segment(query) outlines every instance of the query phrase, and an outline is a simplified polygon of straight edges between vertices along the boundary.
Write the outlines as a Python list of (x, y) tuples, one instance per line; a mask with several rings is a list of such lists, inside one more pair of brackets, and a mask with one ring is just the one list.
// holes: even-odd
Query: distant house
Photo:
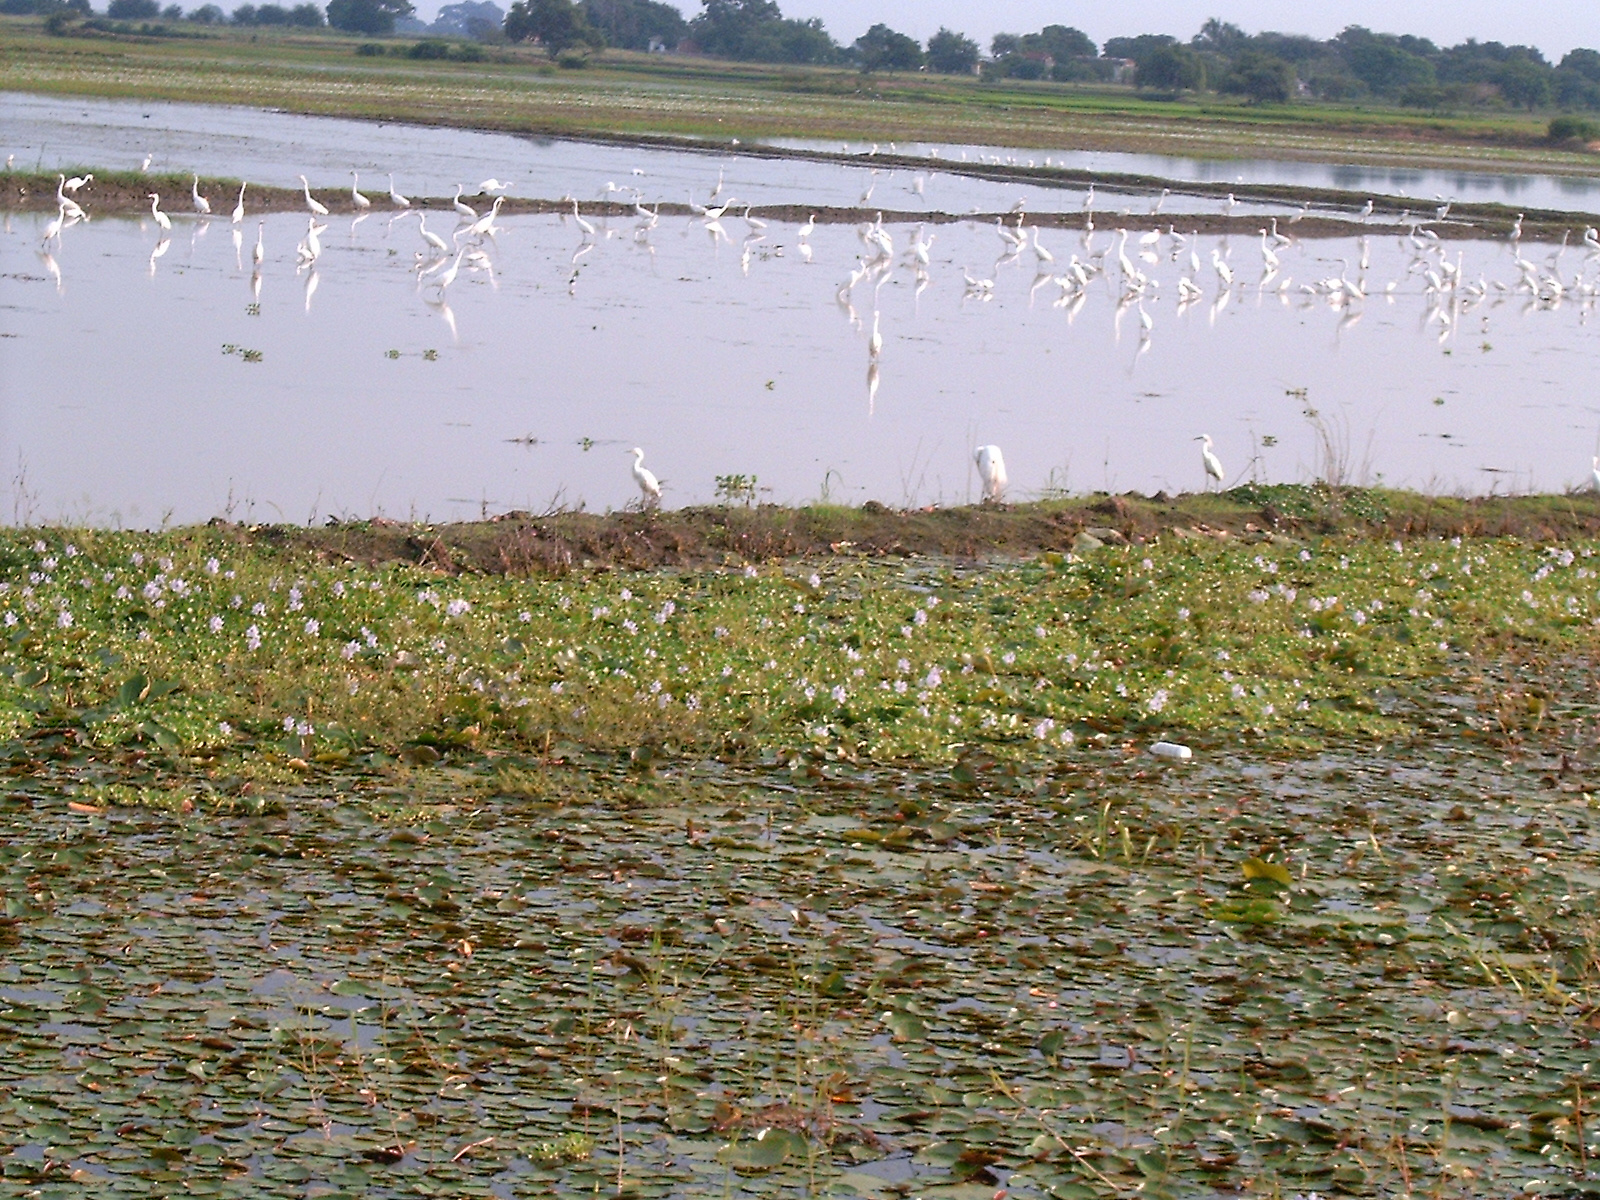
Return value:
[(1134, 82), (1137, 71), (1137, 64), (1135, 60), (1126, 58), (1112, 60), (1114, 64), (1111, 79), (1112, 83), (1123, 84), (1130, 84)]

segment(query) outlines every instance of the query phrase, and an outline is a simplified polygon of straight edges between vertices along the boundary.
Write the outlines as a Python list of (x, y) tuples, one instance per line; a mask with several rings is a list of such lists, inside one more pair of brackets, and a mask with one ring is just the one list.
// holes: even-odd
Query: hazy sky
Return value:
[[(994, 32), (1031, 32), (1053, 22), (1078, 27), (1100, 44), (1110, 37), (1148, 32), (1167, 33), (1187, 40), (1208, 17), (1217, 16), (1253, 32), (1268, 30), (1330, 37), (1349, 24), (1361, 24), (1380, 32), (1413, 33), (1446, 45), (1470, 38), (1537, 45), (1554, 62), (1574, 46), (1600, 47), (1600, 5), (1593, 0), (1537, 0), (1527, 4), (1504, 0), (1335, 0), (1317, 5), (1291, 4), (1278, 0), (1149, 0), (1136, 6), (1079, 0), (822, 0), (778, 0), (786, 17), (821, 17), (835, 39), (849, 43), (879, 20), (923, 41), (943, 25), (973, 37), (986, 47)], [(673, 0), (690, 17), (702, 10), (697, 0)]]

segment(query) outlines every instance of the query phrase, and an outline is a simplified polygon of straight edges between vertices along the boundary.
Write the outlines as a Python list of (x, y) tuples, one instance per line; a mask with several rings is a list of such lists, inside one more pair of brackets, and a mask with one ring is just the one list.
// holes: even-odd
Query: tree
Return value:
[(1113, 59), (1132, 60), (1136, 62), (1142, 62), (1158, 48), (1175, 44), (1177, 40), (1170, 36), (1147, 34), (1134, 37), (1121, 37), (1108, 40), (1103, 47), (1104, 56)]
[(1542, 66), (1524, 57), (1516, 57), (1507, 61), (1495, 75), (1493, 82), (1499, 87), (1501, 94), (1507, 102), (1532, 110), (1549, 104), (1551, 99), (1551, 72), (1548, 67)]
[(288, 11), (287, 23), (292, 26), (312, 28), (321, 28), (325, 22), (322, 10), (314, 3), (300, 3)]
[(1600, 83), (1600, 53), (1592, 49), (1578, 48), (1570, 51), (1564, 56), (1559, 65), (1560, 71), (1569, 71), (1593, 83)]
[(1239, 26), (1212, 18), (1206, 21), (1191, 41), (1191, 45), (1196, 49), (1230, 57), (1242, 52), (1250, 40)]
[(899, 33), (880, 23), (873, 26), (855, 43), (853, 49), (864, 73), (881, 70), (918, 70), (923, 64), (923, 53), (919, 44), (909, 36)]
[(689, 23), (689, 36), (702, 52), (721, 57), (754, 61), (799, 63), (829, 63), (839, 60), (840, 52), (819, 19), (801, 20), (785, 19), (775, 0), (702, 0), (705, 9)]
[(1098, 46), (1085, 34), (1076, 28), (1057, 24), (1045, 26), (1038, 34), (1026, 35), (1022, 40), (1024, 50), (1039, 49), (1051, 57), (1057, 64), (1069, 58), (1095, 58), (1098, 54)]
[(171, 4), (162, 9), (161, 15), (164, 20), (175, 21), (181, 20), (184, 15), (182, 7), (177, 4)]
[(190, 12), (187, 19), (200, 24), (220, 24), (227, 18), (221, 9), (215, 4), (208, 3)]
[(1245, 95), (1254, 101), (1264, 103), (1283, 103), (1289, 100), (1295, 89), (1295, 72), (1290, 63), (1278, 57), (1253, 50), (1246, 50), (1235, 59), (1232, 68), (1222, 81), (1221, 91)]
[(980, 58), (980, 48), (976, 42), (963, 35), (942, 27), (927, 42), (927, 61), (931, 70), (945, 74), (971, 74), (976, 71)]
[(397, 18), (412, 16), (415, 10), (410, 0), (329, 0), (327, 7), (327, 21), (330, 26), (350, 32), (378, 35), (392, 33)]
[(1347, 27), (1334, 41), (1350, 72), (1377, 95), (1393, 96), (1409, 88), (1429, 88), (1436, 82), (1435, 72), (1431, 61), (1418, 50), (1435, 56), (1438, 50), (1425, 39), (1376, 35), (1360, 26)]
[(568, 49), (604, 49), (604, 36), (589, 23), (582, 10), (571, 0), (516, 0), (505, 19), (505, 33), (511, 41), (533, 40), (540, 43), (552, 59)]
[(603, 33), (607, 44), (630, 50), (649, 51), (654, 44), (674, 49), (687, 35), (688, 23), (676, 7), (658, 0), (584, 0), (584, 12), (590, 24)]
[(443, 6), (429, 28), (429, 32), (438, 35), (451, 35), (476, 38), (488, 37), (499, 33), (503, 28), (506, 12), (491, 0), (461, 0)]
[(1169, 44), (1158, 47), (1146, 57), (1137, 61), (1136, 85), (1140, 88), (1150, 88), (1163, 91), (1199, 90), (1205, 86), (1205, 66), (1194, 50), (1184, 46)]
[(111, 0), (106, 15), (114, 20), (136, 20), (157, 18), (160, 14), (160, 7), (156, 0)]

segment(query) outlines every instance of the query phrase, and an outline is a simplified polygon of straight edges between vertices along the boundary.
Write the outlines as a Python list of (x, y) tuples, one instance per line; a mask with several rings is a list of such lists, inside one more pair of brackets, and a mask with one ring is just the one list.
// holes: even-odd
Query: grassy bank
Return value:
[(291, 111), (546, 134), (596, 136), (681, 135), (717, 140), (791, 137), (875, 141), (941, 141), (1058, 149), (1100, 149), (1225, 158), (1254, 155), (1321, 161), (1584, 173), (1592, 170), (1593, 156), (1546, 145), (1543, 119), (1511, 113), (1464, 117), (1333, 105), (1252, 106), (1228, 100), (1159, 101), (1123, 90), (1005, 83), (923, 76), (866, 77), (851, 71), (609, 54), (587, 70), (557, 70), (534, 48), (497, 47), (486, 62), (458, 63), (356, 55), (359, 39), (331, 33), (182, 29), (183, 37), (108, 36), (48, 37), (32, 18), (0, 18), (0, 87), (25, 91), (271, 106)]
[[(0, 866), (5, 908), (0, 923), (0, 1143), (7, 1185), (65, 1195), (88, 1184), (213, 1196), (575, 1194), (1015, 1197), (1586, 1194), (1594, 1133), (1588, 1075), (1600, 995), (1594, 664), (1600, 649), (1600, 514), (1589, 496), (1470, 502), (1281, 489), (1165, 502), (1110, 497), (1007, 511), (715, 510), (442, 527), (200, 528), (153, 534), (37, 528), (0, 534)], [(1194, 748), (1187, 762), (1146, 753), (1163, 736)]]

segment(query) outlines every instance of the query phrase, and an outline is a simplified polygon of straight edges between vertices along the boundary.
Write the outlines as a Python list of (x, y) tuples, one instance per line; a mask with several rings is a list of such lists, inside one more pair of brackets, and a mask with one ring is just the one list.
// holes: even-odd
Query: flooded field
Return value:
[[(1593, 173), (1568, 175), (1389, 167), (1251, 158), (1186, 158), (1168, 155), (950, 144), (898, 143), (898, 153), (933, 157), (954, 162), (988, 162), (1012, 165), (1051, 165), (1072, 170), (1139, 175), (1184, 182), (1219, 184), (1276, 184), (1309, 189), (1334, 189), (1358, 193), (1414, 198), (1421, 202), (1436, 202), (1435, 198), (1562, 211), (1600, 213), (1600, 177)], [(868, 153), (873, 144), (843, 144), (779, 139), (772, 144)]]
[(1229, 482), (1334, 477), (1435, 490), (1562, 489), (1587, 481), (1600, 419), (1593, 393), (1591, 249), (1379, 235), (1315, 241), (1169, 236), (1152, 219), (1083, 233), (1041, 229), (1015, 251), (991, 224), (799, 228), (730, 212), (713, 226), (703, 218), (504, 217), (491, 235), (466, 236), (449, 210), (423, 218), (445, 253), (424, 243), (416, 216), (333, 217), (318, 226), (316, 259), (308, 262), (306, 216), (195, 220), (178, 194), (169, 232), (152, 220), (97, 219), (44, 244), (44, 215), (13, 215), (0, 238), (1, 365), (6, 380), (0, 454), (14, 480), (12, 519), (78, 519), (143, 526), (222, 515), (303, 521), (338, 515), (469, 517), (510, 508), (617, 507), (638, 498), (626, 451), (641, 446), (670, 506), (706, 502), (742, 475), (760, 499), (932, 503), (976, 499), (970, 447), (989, 442), (1004, 448), (1014, 497), (1096, 489), (1191, 490), (1208, 484), (1194, 438), (1210, 433)]

